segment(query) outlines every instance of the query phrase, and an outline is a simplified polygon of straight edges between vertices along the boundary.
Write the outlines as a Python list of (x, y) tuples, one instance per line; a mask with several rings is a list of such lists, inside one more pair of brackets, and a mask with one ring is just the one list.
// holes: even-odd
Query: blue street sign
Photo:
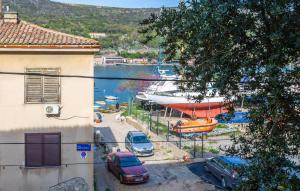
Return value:
[(81, 158), (84, 159), (87, 157), (87, 153), (84, 151), (82, 152), (81, 153)]
[(77, 151), (91, 151), (91, 144), (77, 144), (76, 147)]

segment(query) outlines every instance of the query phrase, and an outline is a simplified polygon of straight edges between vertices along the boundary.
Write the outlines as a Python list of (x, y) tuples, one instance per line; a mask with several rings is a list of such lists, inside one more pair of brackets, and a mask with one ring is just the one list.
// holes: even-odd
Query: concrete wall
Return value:
[[(62, 108), (61, 115), (58, 119), (54, 118), (48, 118), (45, 114), (44, 104), (24, 104), (24, 76), (6, 75), (0, 75), (0, 142), (24, 142), (24, 133), (49, 132), (61, 132), (61, 142), (93, 142), (93, 107), (94, 83), (93, 79), (61, 78), (61, 103), (59, 104)], [(62, 166), (58, 168), (45, 168), (27, 169), (22, 166), (0, 166), (0, 191), (37, 190), (48, 190), (49, 187), (74, 177), (83, 177), (88, 183), (91, 191), (93, 188), (93, 165), (83, 165), (76, 165)], [(25, 72), (25, 68), (61, 68), (61, 75), (82, 75), (93, 76), (93, 54), (72, 54), (26, 53), (22, 54), (18, 53), (0, 53), (0, 72)], [(0, 165), (24, 165), (25, 161), (24, 145), (0, 144)], [(62, 164), (69, 163), (93, 163), (93, 152), (89, 152), (86, 159), (81, 159), (80, 152), (76, 152), (76, 145), (72, 144), (62, 144), (61, 159)]]

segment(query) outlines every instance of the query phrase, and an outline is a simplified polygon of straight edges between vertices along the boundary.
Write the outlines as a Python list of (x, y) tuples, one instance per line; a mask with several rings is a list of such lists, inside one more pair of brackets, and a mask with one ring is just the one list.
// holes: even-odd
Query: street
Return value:
[[(94, 159), (96, 164), (94, 167), (95, 178), (97, 191), (109, 191), (107, 190), (115, 191), (138, 190), (147, 191), (158, 190), (162, 191), (166, 190), (179, 191), (185, 190), (190, 191), (212, 191), (216, 190), (214, 185), (208, 183), (192, 172), (189, 169), (185, 163), (179, 160), (174, 160), (172, 154), (168, 152), (168, 149), (155, 149), (155, 155), (151, 157), (140, 157), (140, 161), (145, 161), (145, 166), (150, 175), (150, 179), (146, 184), (128, 185), (120, 184), (117, 178), (106, 170), (105, 163), (105, 156), (102, 148), (96, 150)], [(105, 142), (113, 142), (112, 145), (119, 147), (121, 151), (125, 150), (124, 139), (129, 130), (137, 130), (126, 123), (116, 119), (117, 114), (104, 114), (104, 121), (99, 125), (97, 125), (97, 130), (100, 130)]]

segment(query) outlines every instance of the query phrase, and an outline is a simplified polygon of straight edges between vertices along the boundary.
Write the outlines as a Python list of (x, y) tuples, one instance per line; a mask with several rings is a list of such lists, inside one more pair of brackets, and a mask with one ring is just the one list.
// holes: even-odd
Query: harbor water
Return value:
[[(95, 79), (94, 84), (95, 85), (94, 90), (94, 98), (95, 106), (100, 106), (106, 108), (111, 105), (115, 105), (117, 102), (121, 104), (121, 103), (128, 102), (129, 97), (135, 97), (137, 92), (141, 91), (151, 84), (151, 82), (139, 81), (117, 80), (101, 80)], [(157, 66), (155, 65), (104, 65), (102, 66), (97, 66), (94, 68), (95, 72), (94, 73), (95, 77), (107, 77), (114, 78), (112, 77), (123, 78), (149, 78), (153, 79), (157, 78), (158, 73), (157, 72)], [(170, 65), (165, 65), (160, 67), (161, 70), (168, 70), (167, 74), (174, 74), (174, 66)], [(113, 96), (119, 98), (116, 100), (109, 100), (104, 97), (106, 96)], [(96, 103), (97, 102), (102, 101), (103, 105), (102, 106)]]

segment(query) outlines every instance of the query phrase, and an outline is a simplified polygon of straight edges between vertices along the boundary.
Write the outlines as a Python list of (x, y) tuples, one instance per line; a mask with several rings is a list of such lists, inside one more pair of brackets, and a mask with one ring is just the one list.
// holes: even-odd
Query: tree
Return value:
[[(202, 93), (197, 99), (201, 99), (206, 94), (208, 82), (214, 81), (213, 86), (219, 91), (221, 95), (225, 95), (230, 103), (235, 103), (245, 96), (241, 92), (241, 87), (247, 87), (248, 99), (245, 99), (245, 104), (249, 110), (251, 122), (244, 133), (238, 137), (233, 137), (233, 145), (226, 149), (227, 154), (232, 154), (251, 159), (251, 164), (239, 173), (245, 177), (237, 190), (300, 190), (299, 181), (290, 177), (289, 169), (297, 167), (290, 159), (300, 154), (300, 69), (298, 57), (300, 57), (300, 0), (259, 0), (255, 1), (249, 0), (228, 1), (220, 0), (192, 0), (187, 2), (181, 1), (177, 9), (163, 9), (159, 15), (152, 14), (149, 18), (143, 21), (140, 31), (144, 36), (145, 43), (157, 36), (163, 37), (164, 41), (162, 45), (171, 60), (178, 52), (180, 58), (181, 68), (177, 71), (184, 71), (180, 74), (186, 79), (183, 87)], [(188, 65), (188, 60), (194, 62)], [(234, 109), (233, 104), (229, 109)]]

